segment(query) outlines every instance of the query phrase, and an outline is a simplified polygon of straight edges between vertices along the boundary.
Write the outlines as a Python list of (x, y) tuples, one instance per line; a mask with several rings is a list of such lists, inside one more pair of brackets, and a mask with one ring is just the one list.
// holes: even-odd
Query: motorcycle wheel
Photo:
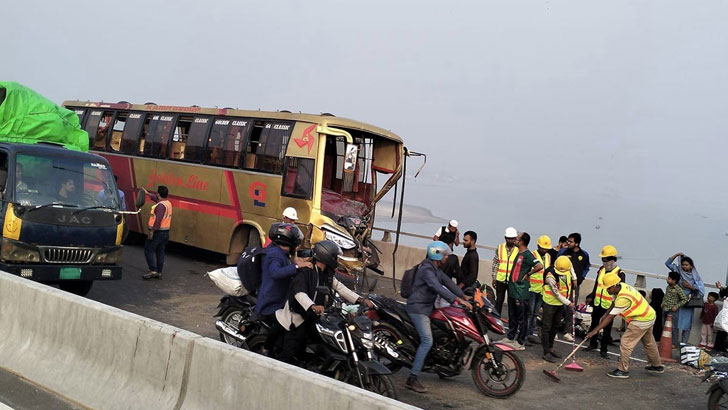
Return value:
[(728, 395), (720, 388), (715, 390), (710, 394), (708, 402), (708, 410), (728, 409)]
[(262, 334), (257, 334), (247, 339), (245, 348), (253, 353), (264, 354), (264, 346), (268, 335)]
[[(237, 309), (230, 309), (224, 313), (221, 318), (223, 322), (239, 330), (239, 325), (242, 320), (245, 319), (244, 315), (242, 311)], [(219, 332), (220, 336), (220, 340), (227, 344), (240, 348), (243, 343), (230, 336), (223, 332)]]
[[(392, 326), (386, 323), (381, 322), (373, 327), (372, 330), (374, 337), (381, 337), (392, 343), (396, 345), (397, 340), (399, 340), (398, 331)], [(389, 360), (386, 354), (379, 354), (379, 361), (383, 364), (393, 373), (398, 372), (402, 367), (402, 365)]]
[(472, 378), (475, 384), (481, 392), (487, 396), (495, 398), (506, 398), (516, 393), (521, 387), (525, 380), (525, 368), (521, 360), (514, 352), (508, 351), (503, 351), (502, 361), (494, 366), (493, 363), (484, 357), (480, 358), (478, 362), (473, 365), (471, 372)]
[(393, 381), (392, 380), (390, 375), (370, 375), (369, 378), (369, 386), (368, 390), (377, 394), (390, 398), (397, 400), (398, 398), (397, 392)]

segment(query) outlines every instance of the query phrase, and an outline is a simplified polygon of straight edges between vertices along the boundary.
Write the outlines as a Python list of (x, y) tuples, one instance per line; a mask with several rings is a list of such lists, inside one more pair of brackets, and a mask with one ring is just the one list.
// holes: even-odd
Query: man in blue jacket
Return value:
[(420, 264), (413, 279), (412, 293), (407, 300), (406, 310), (419, 335), (420, 343), (417, 349), (410, 374), (406, 383), (406, 387), (419, 393), (425, 393), (427, 390), (417, 379), (425, 361), (427, 355), (433, 344), (432, 332), (430, 322), (430, 315), (434, 308), (435, 300), (438, 295), (452, 304), (457, 301), (469, 309), (473, 308), (465, 299), (464, 294), (441, 269), (451, 252), (450, 246), (441, 241), (435, 241), (428, 244), (426, 257)]

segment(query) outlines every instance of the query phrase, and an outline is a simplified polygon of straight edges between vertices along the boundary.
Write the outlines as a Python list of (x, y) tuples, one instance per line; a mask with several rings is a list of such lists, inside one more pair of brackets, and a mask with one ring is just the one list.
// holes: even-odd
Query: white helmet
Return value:
[(518, 234), (516, 229), (512, 227), (509, 227), (505, 229), (505, 231), (504, 236), (507, 238), (515, 238), (519, 235)]
[(295, 208), (291, 207), (287, 207), (283, 212), (283, 217), (285, 217), (295, 221), (298, 220), (297, 212)]
[(458, 226), (458, 221), (456, 220), (450, 220), (449, 225), (453, 227), (453, 228), (457, 228)]

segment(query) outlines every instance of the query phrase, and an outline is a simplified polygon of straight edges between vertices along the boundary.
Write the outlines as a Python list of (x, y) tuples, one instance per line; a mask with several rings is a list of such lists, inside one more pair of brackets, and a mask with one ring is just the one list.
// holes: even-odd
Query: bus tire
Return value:
[(60, 282), (59, 287), (61, 290), (81, 296), (86, 296), (92, 288), (93, 282), (89, 280), (87, 281), (74, 281)]
[(246, 247), (253, 246), (261, 246), (259, 231), (256, 228), (248, 225), (241, 225), (236, 229), (231, 238), (229, 247), (229, 251), (226, 257), (226, 263), (231, 266), (236, 265), (242, 252)]

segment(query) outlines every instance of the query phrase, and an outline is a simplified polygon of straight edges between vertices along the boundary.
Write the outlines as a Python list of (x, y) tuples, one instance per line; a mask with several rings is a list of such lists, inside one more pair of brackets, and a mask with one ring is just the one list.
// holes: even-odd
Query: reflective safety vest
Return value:
[[(603, 265), (599, 270), (597, 274), (597, 286), (594, 297), (593, 306), (597, 307), (600, 306), (605, 309), (608, 309), (612, 304), (613, 300), (613, 296), (607, 292), (607, 287), (604, 286), (603, 280), (606, 273)], [(621, 270), (617, 265), (613, 270), (607, 273), (613, 273), (618, 274)]]
[[(558, 285), (558, 292), (564, 297), (568, 299), (571, 288), (572, 281), (571, 280), (571, 275), (570, 273), (566, 275), (562, 275), (554, 274), (556, 281)], [(563, 304), (553, 292), (551, 288), (548, 284), (544, 284), (543, 289), (543, 299), (544, 303), (555, 306), (562, 306)]]
[(656, 313), (643, 296), (633, 287), (625, 283), (621, 283), (621, 288), (616, 298), (615, 306), (625, 305), (628, 304), (627, 308), (619, 314), (629, 323), (633, 320), (644, 322), (650, 321), (656, 319)]
[(536, 250), (532, 252), (535, 258), (542, 264), (543, 268), (530, 276), (530, 292), (541, 294), (544, 283), (544, 270), (551, 266), (551, 256), (548, 252), (542, 257), (540, 253)]
[(510, 257), (508, 257), (507, 248), (505, 243), (501, 243), (498, 247), (497, 253), (498, 257), (498, 265), (496, 277), (496, 280), (502, 282), (506, 282), (510, 280), (511, 272), (513, 268), (514, 262), (518, 254), (517, 247), (514, 246), (511, 251)]
[(155, 209), (160, 204), (164, 205), (165, 212), (160, 223), (159, 230), (168, 230), (170, 229), (172, 214), (172, 206), (170, 200), (161, 200), (156, 204), (152, 206), (148, 224), (149, 229), (152, 229), (156, 221)]

